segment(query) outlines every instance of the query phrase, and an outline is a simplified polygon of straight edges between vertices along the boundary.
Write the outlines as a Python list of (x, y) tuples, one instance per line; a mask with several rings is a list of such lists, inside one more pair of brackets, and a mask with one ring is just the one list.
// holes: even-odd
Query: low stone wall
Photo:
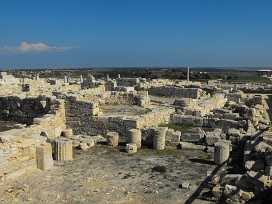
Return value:
[(242, 128), (246, 129), (247, 127), (247, 123), (240, 121), (230, 120), (226, 119), (210, 118), (198, 117), (194, 116), (190, 116), (174, 114), (172, 118), (172, 123), (176, 125), (182, 125), (192, 127), (200, 127), (215, 128), (219, 128), (225, 131), (226, 130), (230, 128), (234, 128), (237, 129)]
[(18, 176), (32, 169), (37, 168), (36, 157), (36, 146), (46, 143), (46, 137), (35, 135), (28, 135), (28, 137), (20, 136), (25, 130), (11, 130), (4, 132), (0, 133), (0, 180), (4, 180)]
[(118, 132), (120, 136), (120, 141), (126, 141), (130, 129), (146, 127), (152, 125), (157, 125), (163, 123), (169, 123), (171, 116), (175, 111), (173, 108), (169, 108), (159, 107), (153, 111), (148, 113), (144, 115), (132, 117), (108, 116), (102, 116), (98, 114), (93, 114), (95, 109), (99, 109), (96, 104), (90, 101), (77, 101), (76, 99), (68, 98), (65, 102), (67, 127), (72, 128), (75, 134), (85, 134), (94, 136), (99, 135), (105, 135), (109, 132)]
[(148, 91), (150, 95), (161, 96), (180, 97), (187, 98), (198, 99), (203, 94), (201, 89), (195, 88), (186, 88), (171, 86), (164, 86), (160, 87), (152, 87), (148, 89)]

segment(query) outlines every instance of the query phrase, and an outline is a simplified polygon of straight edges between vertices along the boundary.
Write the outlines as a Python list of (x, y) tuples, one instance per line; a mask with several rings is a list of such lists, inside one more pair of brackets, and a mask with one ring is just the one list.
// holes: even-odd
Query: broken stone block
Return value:
[(238, 118), (239, 117), (239, 113), (225, 113), (223, 117), (225, 119), (234, 120)]
[(213, 145), (220, 140), (221, 140), (220, 136), (217, 136), (213, 133), (215, 132), (206, 132), (205, 135), (205, 140), (208, 146), (209, 144), (209, 146)]
[(66, 128), (68, 129), (65, 129), (62, 133), (64, 137), (71, 138), (73, 135), (73, 130), (70, 128)]
[(88, 147), (87, 143), (80, 143), (79, 146), (81, 150), (85, 151), (89, 149), (89, 145)]
[(198, 133), (183, 133), (181, 136), (181, 140), (185, 142), (197, 142), (201, 141), (204, 137), (204, 132), (200, 132)]
[(180, 142), (181, 134), (181, 132), (179, 131), (175, 131), (177, 132), (173, 132), (171, 141), (176, 143)]
[(249, 171), (257, 171), (264, 170), (264, 161), (260, 160), (248, 160), (250, 161), (246, 161), (245, 164), (245, 169)]
[(272, 152), (272, 146), (267, 144), (263, 142), (259, 142), (258, 144), (254, 146), (254, 150), (259, 153)]
[(181, 149), (197, 150), (204, 150), (206, 147), (202, 145), (196, 145), (192, 143), (188, 142), (180, 142), (179, 144)]
[(108, 146), (112, 146), (114, 147), (118, 146), (119, 140), (119, 136), (117, 132), (108, 132), (107, 135), (107, 144)]
[(257, 118), (259, 119), (259, 123), (266, 125), (269, 125), (269, 120), (267, 120), (261, 117)]
[(234, 128), (230, 128), (228, 131), (228, 135), (231, 136), (240, 137), (240, 131), (239, 130)]
[(227, 184), (231, 185), (235, 185), (235, 184), (241, 175), (237, 174), (227, 174), (223, 176), (220, 180), (220, 185), (224, 185)]
[(36, 147), (36, 154), (37, 168), (43, 170), (47, 170), (53, 167), (52, 149), (51, 144), (48, 143), (42, 146)]
[(137, 145), (132, 143), (128, 143), (130, 144), (126, 144), (126, 152), (132, 154), (137, 152)]
[(240, 189), (235, 186), (230, 185), (226, 184), (228, 185), (225, 185), (223, 193), (225, 199), (231, 200), (233, 202), (237, 202), (239, 203), (247, 201), (254, 197), (254, 193), (252, 192), (247, 192)]
[(223, 190), (220, 185), (215, 185), (217, 186), (213, 187), (212, 192), (215, 198), (218, 200), (221, 198), (223, 191)]

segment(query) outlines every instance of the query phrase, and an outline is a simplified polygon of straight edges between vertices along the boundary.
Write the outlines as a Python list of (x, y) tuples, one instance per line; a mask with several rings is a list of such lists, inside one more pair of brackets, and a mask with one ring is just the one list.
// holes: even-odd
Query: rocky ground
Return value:
[(48, 171), (34, 170), (16, 179), (7, 181), (0, 183), (0, 203), (97, 203), (153, 203), (160, 204), (165, 203), (169, 204), (174, 203), (214, 203), (215, 201), (209, 192), (209, 184), (207, 177), (216, 167), (212, 161), (212, 153), (207, 153), (197, 150), (182, 150), (170, 147), (163, 151), (143, 148), (133, 155), (128, 154), (123, 151), (124, 147), (108, 147), (103, 144), (98, 144), (93, 148), (85, 152), (81, 150), (75, 150), (74, 155), (74, 160), (70, 162), (55, 162), (54, 168)]

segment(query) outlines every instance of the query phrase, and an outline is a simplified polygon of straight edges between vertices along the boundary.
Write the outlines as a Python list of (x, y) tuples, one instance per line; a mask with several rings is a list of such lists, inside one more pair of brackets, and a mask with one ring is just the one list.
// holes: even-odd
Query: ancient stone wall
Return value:
[(43, 96), (41, 96), (37, 98), (22, 98), (15, 96), (9, 96), (7, 97), (0, 97), (0, 120), (6, 120), (13, 121), (21, 123), (28, 124), (28, 125), (33, 123), (33, 119), (37, 117), (42, 117), (42, 116), (59, 107), (59, 102), (56, 100), (51, 100), (50, 98)]
[(148, 89), (149, 94), (152, 95), (160, 96), (177, 97), (187, 98), (198, 99), (203, 94), (201, 90), (202, 89), (194, 88), (186, 88), (170, 86), (163, 86), (161, 87), (152, 87)]
[(109, 132), (118, 132), (120, 136), (120, 141), (126, 141), (130, 129), (144, 127), (152, 125), (157, 125), (163, 123), (169, 123), (171, 115), (175, 110), (171, 108), (158, 108), (153, 111), (143, 115), (139, 116), (131, 117), (109, 116), (105, 116), (99, 115), (99, 109), (97, 104), (91, 101), (79, 101), (72, 97), (68, 97), (65, 102), (66, 116), (66, 123), (68, 128), (72, 128), (75, 134), (85, 134), (94, 136), (99, 135), (105, 135)]
[(246, 130), (247, 124), (244, 122), (238, 121), (225, 119), (211, 118), (200, 117), (194, 116), (182, 115), (174, 114), (172, 118), (172, 123), (176, 125), (182, 125), (190, 127), (199, 127), (216, 128), (220, 128), (224, 130), (224, 131), (230, 128), (236, 128), (234, 129), (245, 128)]
[(116, 78), (117, 86), (135, 87), (133, 86), (135, 86), (140, 82), (139, 78), (118, 78), (117, 80)]

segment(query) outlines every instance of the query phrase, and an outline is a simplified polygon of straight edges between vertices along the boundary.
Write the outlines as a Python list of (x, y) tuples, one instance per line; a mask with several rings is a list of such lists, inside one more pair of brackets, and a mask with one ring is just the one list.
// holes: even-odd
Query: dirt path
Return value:
[[(75, 160), (65, 163), (55, 161), (54, 168), (48, 171), (34, 170), (24, 175), (17, 179), (4, 182), (0, 184), (0, 203), (6, 204), (15, 203), (101, 203), (128, 203), (132, 204), (140, 203), (159, 204), (184, 203), (189, 198), (194, 203), (213, 203), (209, 201), (197, 200), (191, 196), (207, 177), (207, 171), (212, 171), (215, 167), (210, 160), (211, 155), (200, 151), (189, 151), (174, 149), (168, 149), (165, 151), (158, 151), (150, 149), (142, 149), (133, 156), (121, 151), (120, 147), (116, 148), (111, 148), (103, 145), (99, 145), (94, 148), (86, 152), (78, 150), (75, 153)], [(164, 173), (152, 171), (153, 166), (164, 165), (167, 171)], [(180, 184), (187, 180), (190, 184), (189, 190), (180, 188)]]

